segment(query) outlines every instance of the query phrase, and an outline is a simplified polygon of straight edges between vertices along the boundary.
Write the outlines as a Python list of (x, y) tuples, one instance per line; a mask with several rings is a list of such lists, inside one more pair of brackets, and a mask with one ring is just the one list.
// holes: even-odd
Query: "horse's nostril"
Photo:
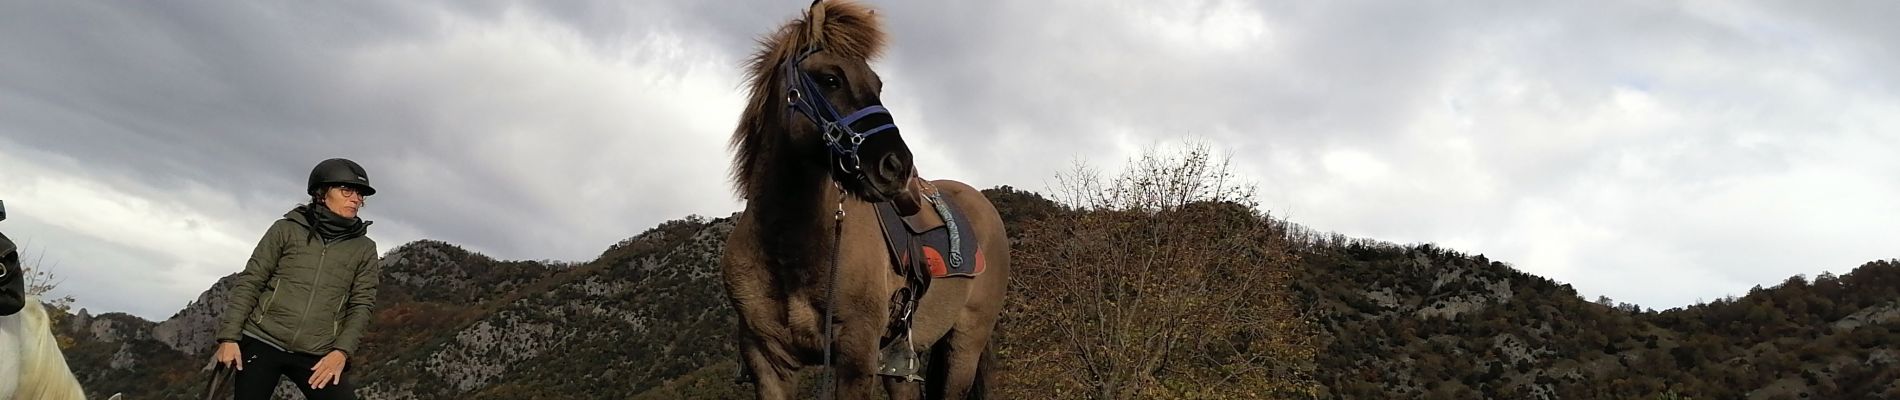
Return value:
[(892, 154), (882, 158), (879, 164), (879, 173), (885, 178), (892, 181), (900, 181), (908, 178), (908, 172), (904, 163), (900, 156)]

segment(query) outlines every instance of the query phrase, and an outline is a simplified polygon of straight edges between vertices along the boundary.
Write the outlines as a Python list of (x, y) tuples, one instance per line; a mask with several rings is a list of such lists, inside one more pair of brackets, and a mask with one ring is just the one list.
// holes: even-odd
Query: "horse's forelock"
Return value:
[(772, 33), (758, 40), (758, 50), (748, 62), (746, 72), (749, 100), (730, 143), (736, 152), (732, 172), (736, 190), (748, 198), (754, 191), (754, 176), (762, 167), (760, 158), (769, 148), (765, 134), (782, 129), (778, 125), (783, 118), (776, 118), (783, 109), (783, 99), (778, 99), (779, 66), (813, 44), (821, 46), (825, 52), (840, 57), (868, 62), (882, 55), (886, 38), (874, 9), (849, 0), (820, 0), (806, 14), (785, 24)]
[[(840, 0), (836, 1), (825, 1), (814, 5), (805, 21), (794, 21), (794, 24), (806, 25), (809, 32), (804, 42), (788, 50), (801, 50), (813, 40), (827, 51), (847, 58), (868, 61), (874, 60), (880, 56), (884, 47), (885, 35), (881, 28), (881, 22), (874, 9), (858, 3)], [(809, 29), (815, 22), (818, 29)]]

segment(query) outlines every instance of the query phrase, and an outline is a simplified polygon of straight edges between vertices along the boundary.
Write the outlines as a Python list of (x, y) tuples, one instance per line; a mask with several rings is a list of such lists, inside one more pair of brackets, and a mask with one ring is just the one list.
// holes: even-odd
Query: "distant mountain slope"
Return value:
[(1745, 297), (1661, 312), (1583, 301), (1571, 287), (1520, 272), (1503, 264), (1426, 245), (1403, 247), (1362, 243), (1318, 249), (1298, 288), (1326, 332), (1319, 368), (1330, 395), (1342, 398), (1653, 398), (1664, 393), (1711, 399), (1900, 398), (1900, 281), (1900, 264), (1892, 260), (1870, 262), (1841, 277), (1823, 275), (1812, 284), (1798, 277), (1772, 289), (1757, 289)]
[[(1567, 285), (1519, 272), (1506, 264), (1429, 245), (1404, 246), (1314, 234), (1287, 224), (1299, 246), (1289, 290), (1318, 329), (1313, 365), (1294, 368), (1312, 373), (1320, 398), (1476, 398), (1649, 399), (1668, 393), (1699, 399), (1789, 399), (1900, 398), (1900, 260), (1874, 261), (1839, 276), (1799, 277), (1734, 298), (1660, 313), (1586, 301)], [(718, 399), (743, 397), (746, 389), (730, 382), (738, 367), (729, 338), (735, 322), (718, 283), (717, 260), (732, 220), (691, 217), (665, 223), (608, 248), (594, 261), (572, 264), (496, 260), (443, 242), (425, 240), (399, 246), (384, 256), (385, 277), (371, 330), (353, 372), (364, 399)], [(89, 389), (99, 393), (126, 392), (128, 399), (185, 399), (195, 390), (211, 344), (210, 332), (231, 284), (226, 277), (170, 319), (154, 323), (119, 313), (65, 315), (62, 323), (76, 342), (66, 355)], [(1015, 241), (1040, 230), (1026, 228), (1052, 217), (1072, 218), (1076, 215), (1038, 194), (1003, 187), (984, 191), (997, 203)], [(1058, 306), (1060, 300), (1015, 293), (1000, 338), (1005, 343), (1051, 343), (1055, 334), (1018, 319), (1026, 308)], [(1048, 372), (1005, 354), (1004, 382), (1035, 382)], [(1045, 393), (1018, 385), (1013, 393)]]
[[(707, 364), (735, 359), (726, 338), (732, 320), (715, 277), (720, 244), (731, 227), (730, 219), (708, 220), (696, 217), (667, 223), (611, 247), (595, 261), (576, 265), (549, 265), (537, 262), (498, 261), (447, 243), (425, 240), (398, 246), (383, 257), (384, 278), (375, 315), (359, 359), (352, 365), (360, 392), (366, 399), (559, 398), (627, 398)], [(221, 312), (232, 279), (226, 277), (170, 319), (156, 324), (123, 314), (68, 316), (77, 344), (66, 353), (92, 392), (124, 392), (135, 398), (187, 398), (201, 378), (197, 371), (208, 361), (216, 315)]]

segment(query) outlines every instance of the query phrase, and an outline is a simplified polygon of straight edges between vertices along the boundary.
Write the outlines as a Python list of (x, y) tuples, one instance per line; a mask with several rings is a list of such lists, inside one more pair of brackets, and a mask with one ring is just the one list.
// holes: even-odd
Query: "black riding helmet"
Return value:
[(320, 196), (324, 188), (335, 185), (348, 185), (356, 188), (359, 193), (365, 197), (373, 195), (377, 192), (370, 184), (367, 173), (363, 167), (351, 160), (340, 158), (333, 158), (318, 163), (312, 170), (308, 180), (307, 191), (312, 196)]

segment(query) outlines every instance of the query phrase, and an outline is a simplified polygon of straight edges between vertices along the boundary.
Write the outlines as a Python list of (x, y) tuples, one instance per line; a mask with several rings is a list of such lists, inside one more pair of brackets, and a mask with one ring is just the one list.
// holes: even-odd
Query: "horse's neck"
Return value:
[(811, 185), (786, 185), (775, 187), (780, 190), (796, 190), (798, 193), (786, 192), (774, 193), (751, 200), (759, 203), (754, 205), (761, 229), (757, 230), (759, 244), (776, 269), (800, 275), (809, 276), (805, 271), (820, 267), (827, 261), (834, 246), (833, 229), (836, 223), (834, 217), (841, 195), (828, 176), (822, 176)]

